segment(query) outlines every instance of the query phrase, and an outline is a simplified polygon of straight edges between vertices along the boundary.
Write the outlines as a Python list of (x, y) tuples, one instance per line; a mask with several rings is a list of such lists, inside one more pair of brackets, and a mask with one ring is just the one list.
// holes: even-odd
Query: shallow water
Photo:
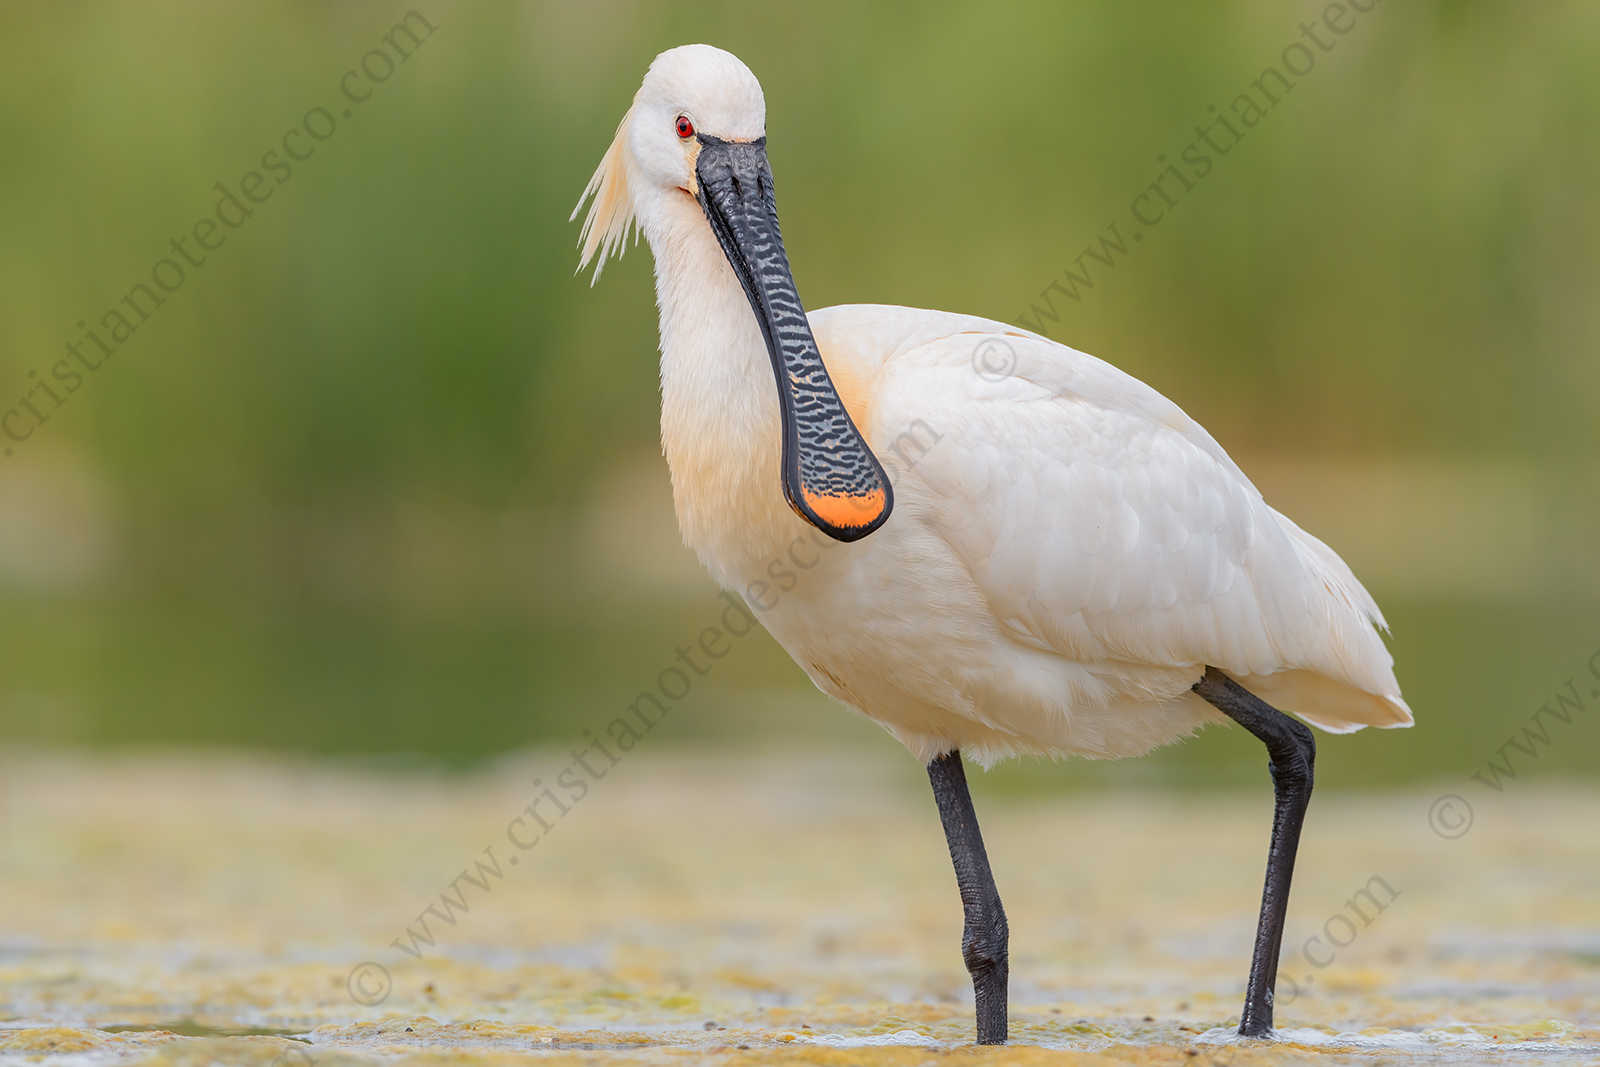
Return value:
[(1474, 807), (1470, 830), (1451, 840), (1429, 827), (1438, 792), (1318, 795), (1307, 825), (1286, 938), (1275, 1045), (1234, 1042), (1271, 812), (1269, 795), (1113, 792), (985, 797), (975, 771), (980, 813), (1012, 927), (1012, 1048), (973, 1050), (970, 988), (959, 957), (960, 910), (937, 818), (914, 763), (827, 750), (782, 754), (750, 750), (699, 756), (633, 752), (566, 809), (537, 808), (553, 827), (527, 852), (509, 843), (507, 829), (532, 837), (526, 808), (572, 759), (570, 753), (538, 752), (470, 777), (216, 755), (14, 755), (4, 766), (5, 825), (0, 893), (1, 1058), (54, 1063), (386, 1063), (447, 1054), (451, 1061), (925, 1063), (963, 1056), (997, 1062), (1597, 1062), (1600, 1044), (1600, 790), (1526, 786), (1462, 798)]

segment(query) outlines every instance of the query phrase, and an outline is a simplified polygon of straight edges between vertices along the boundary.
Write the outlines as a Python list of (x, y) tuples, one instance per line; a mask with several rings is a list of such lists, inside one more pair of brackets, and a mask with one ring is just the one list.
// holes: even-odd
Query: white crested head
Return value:
[[(591, 179), (571, 217), (575, 217), (592, 194), (594, 198), (580, 234), (581, 270), (599, 255), (593, 280), (597, 280), (607, 257), (623, 250), (629, 227), (649, 218), (662, 197), (696, 194), (695, 161), (701, 145), (693, 134), (707, 134), (726, 141), (753, 141), (765, 135), (765, 104), (760, 84), (745, 64), (729, 52), (702, 43), (664, 51), (654, 59), (630, 108), (619, 125), (615, 139)], [(682, 136), (679, 119), (687, 119), (693, 132)]]

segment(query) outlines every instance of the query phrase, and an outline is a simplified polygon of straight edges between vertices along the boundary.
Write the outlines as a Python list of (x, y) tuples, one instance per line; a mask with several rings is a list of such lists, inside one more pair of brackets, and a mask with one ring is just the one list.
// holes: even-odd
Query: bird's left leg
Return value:
[(1004, 1044), (1008, 1036), (1008, 925), (991, 871), (970, 796), (959, 749), (933, 760), (927, 767), (946, 835), (964, 909), (963, 957), (974, 984), (978, 1044)]
[(1275, 709), (1212, 666), (1207, 666), (1203, 677), (1192, 689), (1267, 745), (1270, 770), (1275, 790), (1275, 812), (1257, 935), (1239, 1030), (1240, 1037), (1268, 1038), (1273, 1028), (1273, 999), (1288, 899), (1300, 835), (1312, 790), (1315, 749), (1314, 736), (1304, 724)]

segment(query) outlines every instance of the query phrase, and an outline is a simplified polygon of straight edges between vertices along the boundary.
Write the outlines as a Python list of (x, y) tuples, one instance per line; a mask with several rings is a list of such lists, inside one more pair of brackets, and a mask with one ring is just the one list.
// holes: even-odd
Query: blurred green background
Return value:
[[(648, 249), (631, 249), (595, 289), (577, 275), (572, 209), (655, 53), (694, 40), (730, 48), (761, 77), (787, 246), (807, 305), (886, 301), (1016, 319), (1193, 134), (1210, 104), (1227, 106), (1326, 5), (1240, 2), (946, 5), (430, 4), (416, 9), (438, 28), (251, 218), (71, 400), (0, 466), (0, 733), (13, 745), (225, 744), (344, 754), (406, 753), (469, 763), (525, 744), (562, 744), (633, 698), (720, 609), (714, 587), (678, 540), (658, 444), (655, 316)], [(1050, 334), (1145, 378), (1206, 425), (1279, 508), (1343, 553), (1389, 613), (1399, 674), (1419, 726), (1324, 740), (1318, 781), (1339, 786), (1465, 779), (1571, 677), (1591, 705), (1525, 771), (1536, 776), (1600, 773), (1586, 663), (1600, 645), (1600, 6), (1578, 1), (1529, 4), (1385, 0), (1082, 303), (1066, 304)], [(407, 6), (62, 3), (8, 8), (0, 66), (0, 400), (12, 405), (54, 361), (205, 213), (312, 107), (343, 108), (338, 79), (392, 32)], [(770, 639), (758, 633), (717, 666), (649, 743), (894, 744), (819, 696)], [(1218, 730), (1139, 762), (1014, 766), (990, 786), (1263, 782), (1261, 749), (1239, 731)]]

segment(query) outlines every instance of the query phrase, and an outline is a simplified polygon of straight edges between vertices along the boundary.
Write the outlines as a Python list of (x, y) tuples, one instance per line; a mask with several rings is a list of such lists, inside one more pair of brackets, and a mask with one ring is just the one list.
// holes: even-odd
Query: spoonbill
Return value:
[(1314, 735), (1298, 718), (1331, 732), (1412, 724), (1378, 628), (1387, 628), (1375, 602), (1334, 551), (1274, 510), (1207, 431), (1155, 390), (1103, 361), (1012, 325), (967, 315), (883, 305), (846, 305), (805, 313), (785, 254), (767, 159), (764, 94), (754, 74), (731, 53), (698, 43), (657, 55), (575, 211), (593, 198), (580, 235), (580, 271), (595, 260), (594, 279), (636, 226), (652, 250), (660, 325), (661, 435), (682, 534), (718, 583), (760, 611), (767, 629), (822, 691), (879, 723), (927, 766), (964, 908), (963, 957), (973, 982), (979, 1044), (1007, 1040), (1008, 927), (967, 788), (962, 751), (986, 766), (1013, 754), (1131, 757), (1231, 718), (1266, 745), (1276, 801), (1264, 889), (1239, 1034), (1271, 1036), (1274, 985), (1295, 856), (1313, 783)]

